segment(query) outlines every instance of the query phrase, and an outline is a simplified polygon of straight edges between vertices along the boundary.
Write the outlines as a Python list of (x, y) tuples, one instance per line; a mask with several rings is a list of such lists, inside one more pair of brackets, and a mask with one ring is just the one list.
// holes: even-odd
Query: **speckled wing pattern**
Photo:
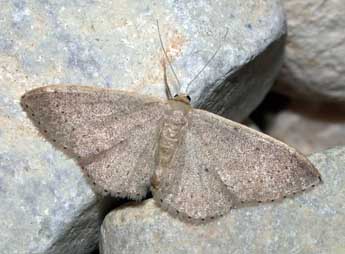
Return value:
[(208, 155), (203, 148), (192, 146), (197, 144), (188, 139), (188, 131), (176, 153), (172, 162), (164, 171), (161, 182), (161, 187), (157, 190), (153, 190), (154, 199), (167, 211), (179, 218), (193, 222), (207, 221), (220, 216), (228, 212), (236, 203), (236, 198), (232, 193), (228, 191), (225, 185), (215, 170), (204, 163)]
[(155, 194), (156, 200), (171, 213), (188, 220), (197, 222), (209, 220), (227, 213), (231, 208), (241, 206), (241, 203), (253, 203), (269, 202), (291, 196), (316, 185), (321, 181), (320, 174), (305, 157), (292, 148), (266, 135), (234, 122), (202, 110), (194, 109), (189, 112), (190, 124), (186, 132), (184, 139), (175, 156), (172, 165), (177, 171), (167, 170), (162, 180), (162, 187)]
[(64, 85), (57, 85), (38, 88), (30, 91), (23, 96), (21, 100), (22, 106), (43, 136), (71, 157), (76, 159), (85, 173), (99, 190), (105, 193), (110, 193), (115, 196), (139, 199), (145, 195), (150, 185), (150, 179), (154, 169), (154, 148), (160, 119), (164, 113), (166, 104), (158, 99), (127, 92), (93, 87)]
[[(177, 101), (164, 102), (154, 98), (122, 91), (81, 86), (66, 86), (60, 85), (43, 87), (30, 91), (22, 97), (21, 104), (31, 119), (45, 137), (71, 157), (75, 158), (85, 173), (99, 192), (119, 197), (128, 197), (132, 199), (140, 199), (144, 197), (152, 183), (153, 197), (161, 206), (172, 214), (192, 222), (207, 221), (227, 213), (231, 208), (240, 206), (241, 203), (266, 202), (284, 198), (308, 189), (321, 181), (320, 174), (307, 159), (292, 148), (266, 135), (206, 111), (191, 108)], [(157, 179), (152, 182), (154, 172), (160, 172)], [(160, 153), (166, 157), (159, 158)], [(171, 114), (177, 111), (181, 113)]]

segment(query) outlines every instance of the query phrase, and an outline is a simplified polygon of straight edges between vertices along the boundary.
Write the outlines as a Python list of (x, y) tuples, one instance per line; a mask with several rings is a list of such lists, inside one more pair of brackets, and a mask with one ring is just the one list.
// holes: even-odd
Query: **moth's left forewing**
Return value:
[(157, 123), (158, 119), (163, 115), (165, 103), (158, 99), (127, 92), (96, 87), (92, 87), (73, 85), (52, 85), (34, 89), (26, 93), (21, 99), (21, 103), (28, 116), (36, 126), (42, 135), (57, 147), (74, 158), (92, 156), (102, 151), (109, 149), (122, 140), (126, 139), (132, 129), (143, 125)]
[(279, 141), (259, 132), (229, 120), (208, 112), (201, 110), (194, 110), (190, 112), (191, 124), (187, 138), (194, 138), (200, 139), (202, 146), (194, 149), (202, 149), (201, 154), (208, 154), (198, 159), (206, 161), (204, 163), (217, 173), (227, 187), (229, 191), (237, 197), (240, 202), (263, 202), (277, 200), (298, 193), (316, 185), (321, 181), (320, 174), (310, 162), (301, 154), (294, 149)]
[(159, 99), (128, 92), (97, 87), (90, 87), (74, 85), (53, 85), (35, 89), (28, 92), (21, 99), (22, 107), (43, 136), (57, 148), (61, 150), (71, 157), (77, 160), (83, 171), (100, 192), (119, 197), (127, 197), (135, 199), (139, 199), (145, 196), (150, 184), (150, 178), (154, 170), (154, 155), (153, 151), (157, 142), (157, 136), (160, 120), (164, 115), (167, 104)]

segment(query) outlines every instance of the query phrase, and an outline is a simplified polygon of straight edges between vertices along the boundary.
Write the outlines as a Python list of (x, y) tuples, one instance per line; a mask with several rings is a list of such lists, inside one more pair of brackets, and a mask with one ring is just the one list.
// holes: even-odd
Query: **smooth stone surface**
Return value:
[(126, 206), (113, 211), (107, 215), (102, 225), (101, 232), (100, 249), (102, 254), (124, 253), (239, 253), (251, 254), (256, 253), (275, 253), (286, 254), (297, 253), (301, 254), (320, 253), (345, 254), (345, 188), (345, 147), (338, 147), (319, 153), (314, 154), (309, 158), (319, 170), (324, 182), (310, 191), (291, 199), (287, 199), (277, 203), (263, 204), (256, 206), (232, 210), (229, 214), (222, 218), (208, 224), (199, 226), (187, 224), (169, 216), (166, 212), (162, 211), (151, 199), (138, 205)]
[[(181, 92), (188, 92), (192, 98), (193, 106), (203, 108), (236, 120), (243, 120), (261, 101), (271, 86), (281, 64), (286, 31), (285, 18), (282, 6), (278, 0), (268, 0), (264, 1), (250, 0), (213, 1), (209, 0), (196, 1), (157, 1), (143, 2), (122, 0), (113, 2), (94, 1), (78, 2), (64, 0), (53, 3), (45, 1), (8, 1), (3, 3), (0, 14), (0, 61), (9, 64), (17, 61), (19, 70), (26, 76), (37, 78), (35, 83), (24, 82), (16, 86), (17, 91), (22, 93), (26, 90), (46, 84), (70, 83), (127, 89), (141, 93), (146, 93), (166, 98), (163, 82), (163, 69), (161, 63), (164, 58), (159, 42), (156, 20), (160, 23), (161, 33), (166, 49), (182, 85), (178, 87), (170, 71), (168, 73), (168, 79), (174, 93)], [(187, 88), (187, 84), (203, 67), (219, 46), (222, 46), (216, 56), (192, 85)], [(227, 37), (223, 39), (227, 30)]]
[[(1, 1), (0, 16), (0, 219), (0, 253), (87, 253), (97, 244), (100, 204), (74, 162), (55, 149), (42, 138), (20, 108), (19, 100), (25, 91), (47, 84), (71, 83), (125, 89), (164, 97), (163, 76), (161, 62), (163, 58), (155, 23), (159, 20), (162, 37), (180, 80), (185, 85), (199, 70), (221, 43), (219, 53), (189, 90), (195, 105), (228, 115), (236, 119), (244, 118), (261, 100), (270, 87), (280, 65), (285, 31), (285, 19), (282, 8), (277, 0), (260, 1), (254, 0), (210, 1), (153, 1), (149, 2), (131, 1), (25, 1)], [(226, 40), (222, 41), (227, 27), (229, 32)], [(169, 81), (173, 85), (174, 81), (169, 71)]]
[(292, 96), (313, 100), (336, 100), (345, 101), (345, 35), (344, 31), (345, 17), (344, 13), (345, 7), (345, 2), (342, 0), (333, 0), (329, 1), (321, 0), (284, 0), (283, 3), (286, 9), (288, 20), (288, 35), (286, 52), (286, 56), (283, 69), (279, 78), (280, 84), (277, 88), (279, 91)]
[(276, 116), (271, 116), (265, 132), (269, 135), (274, 137), (294, 147), (298, 150), (305, 154), (310, 154), (322, 151), (328, 148), (336, 146), (345, 145), (345, 106), (340, 105), (321, 103), (308, 103), (306, 107), (305, 102), (294, 102), (290, 107), (280, 112)]

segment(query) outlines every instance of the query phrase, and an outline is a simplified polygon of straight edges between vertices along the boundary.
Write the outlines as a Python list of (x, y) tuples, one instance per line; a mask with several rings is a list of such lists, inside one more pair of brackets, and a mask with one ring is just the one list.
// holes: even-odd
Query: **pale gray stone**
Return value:
[(4, 61), (0, 63), (0, 170), (0, 253), (78, 253), (83, 254), (95, 249), (98, 241), (98, 232), (101, 221), (100, 216), (103, 204), (98, 202), (95, 195), (80, 172), (76, 164), (61, 153), (57, 151), (39, 135), (37, 131), (21, 109), (19, 99), (26, 82), (30, 85), (35, 84), (36, 78), (25, 74), (20, 67), (14, 56), (1, 56)]
[(298, 253), (302, 254), (317, 253), (345, 253), (345, 217), (344, 213), (345, 193), (345, 147), (338, 147), (319, 153), (314, 154), (309, 158), (322, 174), (323, 183), (310, 191), (291, 199), (286, 199), (281, 202), (260, 205), (232, 210), (227, 216), (204, 225), (190, 225), (170, 216), (159, 208), (151, 199), (143, 203), (128, 205), (113, 211), (107, 215), (102, 225), (100, 245), (102, 254), (121, 253), (234, 253), (263, 253), (279, 253), (283, 254)]
[[(104, 86), (130, 90), (165, 97), (161, 62), (164, 58), (160, 47), (156, 25), (156, 18), (159, 22), (163, 41), (182, 85), (179, 89), (170, 71), (167, 76), (175, 94), (178, 90), (191, 94), (193, 106), (203, 108), (236, 120), (242, 120), (259, 104), (271, 86), (281, 64), (286, 27), (283, 9), (278, 0), (259, 1), (253, 0), (209, 1), (167, 1), (147, 2), (133, 1), (99, 2), (90, 1), (82, 2), (60, 1), (54, 4), (40, 1), (27, 1), (5, 2), (0, 11), (0, 16), (5, 17), (0, 24), (0, 62), (17, 62), (19, 70), (28, 80), (21, 80), (17, 87), (20, 92), (46, 84), (69, 83)], [(221, 48), (213, 60), (195, 82), (187, 89), (187, 83), (194, 77), (221, 44)], [(30, 83), (34, 77), (36, 83)], [(228, 35), (223, 38), (228, 29)]]
[[(221, 43), (222, 48), (204, 72), (189, 89), (194, 105), (237, 119), (244, 119), (261, 100), (271, 86), (280, 66), (286, 29), (283, 9), (277, 0), (259, 1), (255, 0), (209, 1), (159, 1), (155, 2), (125, 1), (19, 1), (1, 1), (0, 16), (0, 216), (0, 253), (86, 253), (96, 245), (99, 220), (99, 203), (74, 162), (56, 150), (41, 137), (18, 105), (20, 96), (30, 89), (48, 84), (80, 84), (125, 89), (164, 97), (162, 63), (163, 58), (159, 43), (155, 22), (159, 20), (163, 40), (182, 83), (181, 92), (186, 88), (186, 84), (200, 69)], [(173, 77), (169, 72), (169, 81), (176, 88)], [(222, 38), (228, 28), (228, 36), (223, 42)]]
[(345, 7), (345, 2), (342, 0), (333, 0), (329, 1), (323, 0), (283, 0), (286, 9), (288, 20), (288, 34), (286, 56), (283, 69), (279, 78), (280, 82), (277, 88), (279, 91), (294, 96), (314, 100), (345, 100), (345, 35), (344, 31), (345, 17), (344, 13)]
[(305, 154), (310, 154), (321, 151), (336, 146), (345, 145), (345, 118), (345, 107), (340, 105), (323, 103), (308, 103), (306, 107), (305, 102), (295, 102), (286, 109), (271, 117), (265, 130), (266, 133), (290, 145)]

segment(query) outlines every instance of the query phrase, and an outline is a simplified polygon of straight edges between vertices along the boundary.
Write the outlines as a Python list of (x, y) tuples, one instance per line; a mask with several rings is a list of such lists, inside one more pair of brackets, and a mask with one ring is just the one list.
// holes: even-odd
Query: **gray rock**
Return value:
[[(146, 3), (138, 1), (116, 1), (112, 3), (105, 1), (18, 1), (2, 1), (0, 11), (0, 219), (0, 253), (86, 253), (96, 245), (101, 205), (97, 200), (75, 163), (56, 150), (41, 137), (22, 111), (19, 105), (19, 98), (25, 91), (47, 84), (72, 83), (126, 89), (164, 97), (162, 68), (160, 63), (163, 58), (159, 43), (155, 22), (159, 19), (162, 37), (182, 84), (181, 91), (186, 90), (186, 84), (202, 67), (218, 46), (223, 45), (218, 54), (201, 75), (188, 89), (195, 105), (237, 119), (245, 118), (262, 99), (271, 85), (281, 63), (285, 29), (285, 19), (282, 8), (277, 0), (262, 1), (250, 0), (244, 2), (240, 0), (224, 1), (163, 1)], [(169, 82), (177, 88), (169, 71)], [(222, 40), (228, 27), (228, 37)]]
[(289, 36), (288, 37), (285, 62), (279, 80), (281, 81), (277, 89), (281, 92), (297, 97), (315, 100), (345, 100), (345, 35), (344, 30), (345, 18), (344, 14), (345, 4), (344, 0), (334, 0), (330, 1), (320, 0), (283, 0), (287, 12)]
[(314, 154), (309, 158), (319, 170), (324, 182), (310, 191), (302, 194), (292, 199), (287, 199), (279, 203), (264, 204), (256, 206), (232, 210), (229, 214), (220, 219), (204, 225), (189, 225), (169, 216), (168, 213), (164, 212), (151, 200), (135, 205), (125, 206), (108, 214), (102, 224), (100, 245), (102, 254), (121, 253), (246, 253), (306, 253), (345, 253), (345, 217), (344, 213), (345, 193), (345, 147), (338, 147), (319, 153)]
[(98, 241), (97, 236), (99, 229), (100, 222), (99, 218), (101, 205), (97, 201), (95, 195), (87, 184), (73, 161), (67, 160), (59, 153), (55, 151), (43, 140), (37, 137), (27, 121), (21, 121), (20, 117), (9, 119), (2, 115), (0, 119), (1, 126), (0, 139), (0, 222), (0, 253), (78, 253), (83, 254), (95, 248)]
[[(89, 1), (82, 3), (64, 0), (54, 4), (49, 2), (33, 1), (26, 2), (22, 1), (10, 2), (3, 7), (0, 14), (7, 19), (0, 23), (0, 44), (1, 62), (10, 61), (18, 62), (18, 71), (31, 80), (35, 76), (35, 83), (24, 82), (16, 86), (22, 91), (45, 84), (60, 83), (71, 83), (112, 87), (165, 97), (161, 62), (163, 58), (156, 27), (156, 19), (159, 20), (163, 41), (182, 85), (179, 90), (172, 74), (168, 73), (168, 78), (174, 93), (181, 91), (190, 93), (194, 105), (237, 120), (244, 119), (260, 102), (271, 86), (280, 66), (286, 30), (283, 10), (278, 0), (259, 1), (253, 0), (243, 1), (239, 0), (225, 1), (161, 1), (149, 4), (136, 1), (128, 1), (105, 3)], [(221, 49), (213, 60), (195, 82), (187, 88), (187, 84), (205, 64), (220, 44)], [(227, 38), (223, 38), (228, 29)]]
[(307, 107), (305, 106), (305, 102), (296, 102), (285, 110), (272, 117), (265, 130), (266, 133), (294, 147), (298, 150), (305, 154), (310, 154), (322, 151), (328, 148), (341, 145), (345, 145), (345, 132), (345, 109), (339, 105), (334, 105), (323, 103), (308, 103)]
[(38, 136), (38, 132), (22, 111), (19, 105), (19, 98), (25, 86), (37, 83), (34, 75), (30, 76), (25, 73), (15, 56), (2, 56), (0, 63), (0, 169), (0, 253), (20, 254), (25, 253), (87, 253), (97, 247), (99, 227), (101, 223), (100, 217), (103, 207), (103, 203), (99, 202), (74, 162), (56, 150), (42, 138)]

